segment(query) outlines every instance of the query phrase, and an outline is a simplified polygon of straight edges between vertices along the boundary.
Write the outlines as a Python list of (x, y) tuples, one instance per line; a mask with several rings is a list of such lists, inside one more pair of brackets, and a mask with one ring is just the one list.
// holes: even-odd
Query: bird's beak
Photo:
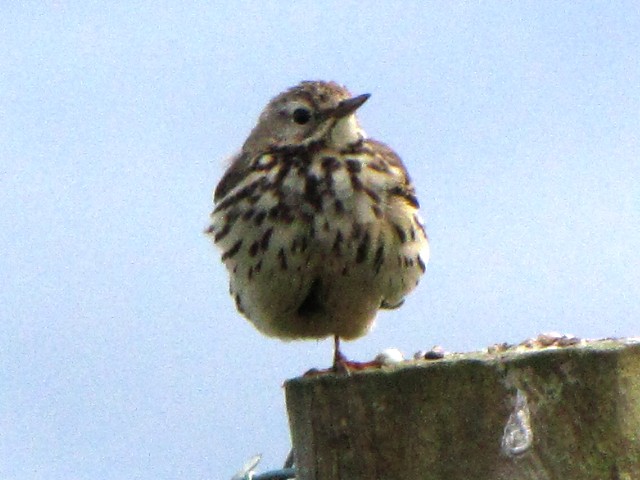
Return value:
[(371, 94), (363, 94), (358, 96), (347, 99), (340, 102), (336, 108), (328, 112), (328, 116), (339, 119), (339, 118), (343, 118), (353, 113), (354, 112), (367, 101)]

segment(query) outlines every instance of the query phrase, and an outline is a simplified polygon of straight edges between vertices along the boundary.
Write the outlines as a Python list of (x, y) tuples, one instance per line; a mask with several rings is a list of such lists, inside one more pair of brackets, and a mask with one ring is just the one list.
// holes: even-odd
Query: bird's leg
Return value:
[(340, 340), (338, 335), (334, 335), (334, 352), (333, 369), (336, 371), (346, 371), (345, 364), (348, 363), (346, 358), (340, 351)]

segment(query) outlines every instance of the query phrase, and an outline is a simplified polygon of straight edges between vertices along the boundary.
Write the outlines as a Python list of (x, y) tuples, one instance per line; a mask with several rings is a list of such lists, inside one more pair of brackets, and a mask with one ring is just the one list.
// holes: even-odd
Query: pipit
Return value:
[(347, 89), (333, 82), (305, 81), (273, 98), (262, 112), (256, 125), (215, 189), (213, 211), (207, 232), (222, 252), (222, 259), (230, 275), (230, 292), (238, 310), (263, 334), (287, 340), (335, 337), (334, 368), (347, 364), (339, 349), (339, 339), (351, 340), (366, 334), (371, 327), (379, 310), (399, 308), (407, 294), (415, 288), (424, 272), (429, 253), (427, 237), (418, 213), (419, 204), (408, 173), (398, 155), (383, 143), (367, 138), (354, 113), (370, 98), (368, 94), (352, 97)]

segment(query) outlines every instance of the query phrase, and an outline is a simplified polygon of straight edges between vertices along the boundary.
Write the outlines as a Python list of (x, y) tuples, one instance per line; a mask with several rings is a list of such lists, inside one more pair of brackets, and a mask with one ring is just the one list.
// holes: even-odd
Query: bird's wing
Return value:
[(240, 152), (231, 158), (231, 163), (220, 181), (216, 187), (214, 194), (214, 202), (217, 202), (234, 188), (246, 175), (250, 167), (251, 157), (244, 152)]

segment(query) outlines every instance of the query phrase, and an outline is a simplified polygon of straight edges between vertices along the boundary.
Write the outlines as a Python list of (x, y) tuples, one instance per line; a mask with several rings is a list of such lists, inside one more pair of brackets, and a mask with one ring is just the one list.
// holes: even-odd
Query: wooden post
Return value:
[(286, 395), (298, 480), (404, 480), (421, 479), (454, 480), (597, 480), (640, 479), (640, 339), (585, 342), (573, 346), (528, 350), (521, 347), (497, 353), (454, 354), (437, 361), (415, 361), (344, 375), (329, 374), (292, 379), (286, 382)]

